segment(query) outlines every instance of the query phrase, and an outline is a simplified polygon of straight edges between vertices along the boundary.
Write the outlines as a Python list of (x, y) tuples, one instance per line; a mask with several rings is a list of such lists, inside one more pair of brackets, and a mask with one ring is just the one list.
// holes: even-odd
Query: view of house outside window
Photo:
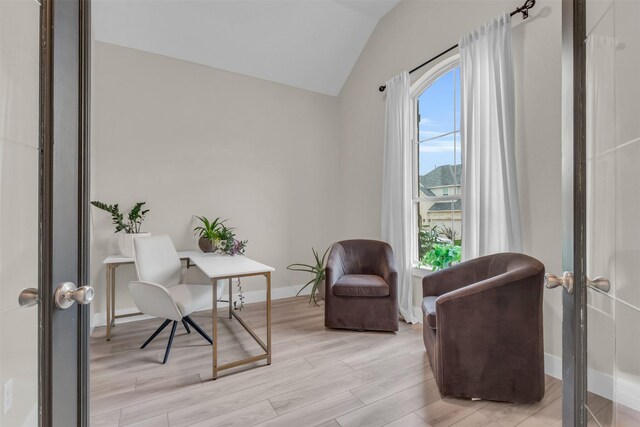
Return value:
[(419, 264), (428, 266), (434, 269), (445, 268), (460, 260), (462, 224), (461, 185), (462, 161), (460, 135), (460, 68), (456, 66), (438, 77), (416, 98), (417, 108), (417, 142), (415, 151), (417, 176), (414, 180), (417, 186), (413, 201), (417, 218), (418, 247), (417, 251)]

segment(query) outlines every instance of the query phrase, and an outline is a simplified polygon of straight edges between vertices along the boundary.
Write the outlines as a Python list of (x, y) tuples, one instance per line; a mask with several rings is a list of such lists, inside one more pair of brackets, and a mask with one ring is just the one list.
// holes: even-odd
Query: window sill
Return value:
[(422, 278), (429, 274), (433, 271), (430, 267), (426, 266), (420, 266), (416, 265), (414, 265), (411, 272), (413, 277)]

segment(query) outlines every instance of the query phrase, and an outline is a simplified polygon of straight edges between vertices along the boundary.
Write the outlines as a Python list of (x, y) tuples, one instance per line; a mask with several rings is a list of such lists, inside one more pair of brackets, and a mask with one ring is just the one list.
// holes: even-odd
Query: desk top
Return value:
[(240, 255), (231, 256), (227, 255), (207, 253), (195, 252), (194, 255), (189, 257), (192, 263), (198, 267), (207, 276), (211, 279), (220, 278), (233, 277), (245, 275), (256, 275), (269, 272), (275, 272), (274, 268), (250, 259), (244, 256)]
[[(103, 260), (103, 264), (126, 264), (135, 262), (134, 258), (128, 257), (119, 254), (117, 255), (111, 255), (107, 257)], [(178, 251), (178, 256), (182, 259), (191, 259), (198, 254), (202, 255), (202, 253), (198, 251), (190, 250), (192, 251)]]
[[(210, 279), (235, 276), (258, 274), (270, 272), (275, 272), (274, 268), (250, 259), (241, 255), (229, 256), (229, 255), (206, 253), (190, 250), (192, 251), (178, 251), (178, 256), (182, 259), (188, 259), (204, 273)], [(103, 260), (103, 264), (125, 264), (134, 263), (134, 259), (123, 255), (111, 255)]]

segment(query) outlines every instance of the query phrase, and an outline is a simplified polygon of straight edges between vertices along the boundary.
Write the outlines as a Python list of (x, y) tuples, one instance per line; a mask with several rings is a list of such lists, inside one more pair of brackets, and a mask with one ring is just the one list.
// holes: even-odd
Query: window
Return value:
[(462, 185), (461, 181), (462, 165), (460, 134), (460, 76), (459, 61), (456, 56), (445, 61), (428, 72), (413, 85), (412, 92), (414, 104), (414, 124), (413, 153), (414, 159), (412, 204), (414, 215), (413, 227), (414, 257), (416, 264), (430, 266), (434, 268), (446, 268), (453, 262), (458, 261), (461, 247), (462, 217), (461, 203)]

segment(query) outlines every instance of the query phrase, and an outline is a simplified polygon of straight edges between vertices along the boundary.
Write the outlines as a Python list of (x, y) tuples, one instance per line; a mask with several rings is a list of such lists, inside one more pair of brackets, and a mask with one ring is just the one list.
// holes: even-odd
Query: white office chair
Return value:
[[(129, 287), (130, 293), (137, 307), (142, 313), (152, 316), (166, 319), (162, 324), (140, 348), (145, 348), (169, 323), (173, 322), (172, 328), (164, 357), (163, 364), (167, 363), (178, 321), (182, 322), (186, 330), (190, 334), (189, 324), (212, 345), (212, 340), (188, 315), (211, 304), (213, 286), (209, 284), (182, 284), (182, 264), (169, 236), (163, 236), (139, 237), (134, 239), (134, 257), (139, 280), (130, 282)], [(217, 283), (217, 300), (221, 298), (223, 290), (223, 283)]]

